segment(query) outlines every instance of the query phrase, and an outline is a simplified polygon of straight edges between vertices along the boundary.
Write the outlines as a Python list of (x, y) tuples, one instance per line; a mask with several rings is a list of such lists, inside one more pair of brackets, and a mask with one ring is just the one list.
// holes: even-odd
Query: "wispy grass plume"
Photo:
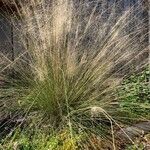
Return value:
[[(148, 33), (144, 34), (146, 29), (144, 22), (146, 18), (139, 19), (143, 10), (141, 5), (131, 7), (121, 11), (120, 5), (123, 1), (111, 3), (101, 0), (92, 1), (52, 0), (31, 0), (27, 3), (13, 1), (18, 14), (14, 16), (12, 20), (14, 26), (16, 21), (21, 23), (21, 27), (15, 29), (19, 34), (20, 42), (24, 50), (15, 57), (13, 61), (8, 59), (4, 54), (0, 53), (5, 63), (1, 70), (3, 83), (0, 90), (1, 95), (0, 102), (1, 103), (0, 112), (5, 115), (13, 117), (20, 116), (25, 120), (36, 120), (38, 126), (49, 126), (58, 132), (63, 129), (68, 128), (70, 132), (70, 138), (73, 138), (74, 132), (78, 133), (83, 132), (88, 135), (89, 139), (95, 135), (109, 140), (113, 142), (113, 148), (115, 149), (114, 129), (118, 128), (121, 129), (122, 125), (127, 124), (126, 118), (133, 120), (141, 120), (133, 115), (121, 109), (118, 99), (115, 95), (115, 91), (122, 80), (134, 72), (136, 72), (148, 64), (148, 44), (144, 44)], [(4, 72), (9, 69), (13, 70), (13, 78), (5, 76)]]

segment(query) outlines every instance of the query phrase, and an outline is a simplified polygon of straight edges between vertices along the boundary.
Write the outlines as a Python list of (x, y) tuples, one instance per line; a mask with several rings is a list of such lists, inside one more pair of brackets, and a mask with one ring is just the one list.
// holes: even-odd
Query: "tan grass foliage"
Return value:
[[(87, 121), (91, 118), (90, 110), (93, 116), (96, 112), (101, 113), (100, 119), (110, 121), (112, 134), (113, 135), (113, 124), (114, 124), (120, 127), (112, 117), (117, 114), (116, 106), (119, 107), (116, 99), (114, 96), (114, 91), (123, 79), (131, 74), (131, 73), (136, 72), (148, 64), (148, 43), (144, 43), (148, 33), (145, 34), (146, 26), (144, 15), (141, 20), (139, 18), (144, 8), (143, 9), (139, 3), (137, 7), (131, 7), (118, 13), (119, 4), (123, 1), (121, 1), (111, 4), (103, 0), (97, 0), (92, 2), (85, 0), (86, 1), (70, 0), (31, 0), (27, 3), (20, 2), (16, 3), (14, 0), (14, 5), (16, 6), (19, 17), (15, 14), (12, 20), (14, 24), (16, 20), (21, 20), (21, 29), (16, 28), (19, 34), (21, 44), (24, 48), (23, 52), (13, 60), (9, 60), (9, 64), (5, 65), (1, 70), (2, 74), (6, 69), (11, 68), (28, 77), (25, 72), (27, 69), (32, 77), (29, 81), (34, 80), (36, 84), (29, 91), (29, 101), (26, 102), (35, 108), (33, 110), (37, 109), (48, 112), (53, 123), (57, 124), (67, 120), (71, 132), (73, 125), (76, 129), (76, 125), (82, 129), (86, 128), (84, 123), (82, 123), (82, 119)], [(9, 59), (2, 54), (1, 54), (4, 60)], [(119, 123), (121, 117), (118, 116)], [(25, 102), (23, 101), (23, 107)]]

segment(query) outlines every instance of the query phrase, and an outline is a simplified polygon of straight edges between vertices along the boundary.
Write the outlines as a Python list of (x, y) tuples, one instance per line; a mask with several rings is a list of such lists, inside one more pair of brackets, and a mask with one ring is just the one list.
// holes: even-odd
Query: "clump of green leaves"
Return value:
[(54, 150), (73, 150), (77, 149), (78, 145), (78, 143), (80, 143), (84, 137), (83, 134), (77, 135), (74, 134), (74, 138), (70, 138), (69, 130), (65, 130), (61, 131), (61, 133), (54, 134), (49, 132), (44, 132), (41, 130), (40, 129), (36, 130), (35, 128), (27, 127), (26, 128), (22, 130), (19, 128), (16, 129), (12, 134), (8, 136), (4, 139), (0, 141), (0, 149), (5, 150), (49, 150), (47, 149)]
[(149, 118), (150, 116), (150, 91), (149, 82), (150, 72), (149, 68), (146, 69), (138, 74), (134, 74), (124, 81), (120, 87), (119, 88), (118, 92), (120, 99), (119, 103), (122, 110), (124, 110), (128, 111), (128, 113), (139, 116), (139, 117), (143, 116), (147, 118)]
[(126, 150), (137, 150), (137, 148), (138, 146), (138, 150), (144, 150), (144, 145), (142, 144), (137, 145), (139, 146), (135, 145), (131, 145), (127, 146)]

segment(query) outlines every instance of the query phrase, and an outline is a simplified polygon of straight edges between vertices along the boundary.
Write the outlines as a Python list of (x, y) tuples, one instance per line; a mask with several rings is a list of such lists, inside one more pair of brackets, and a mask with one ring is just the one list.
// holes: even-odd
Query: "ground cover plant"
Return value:
[[(149, 68), (147, 69), (145, 69), (142, 73), (130, 76), (131, 77), (126, 80), (125, 80), (119, 89), (120, 91), (118, 92), (121, 98), (120, 101), (121, 99), (120, 105), (126, 109), (127, 109), (127, 111), (132, 113), (132, 112), (140, 117), (140, 114), (145, 114), (145, 117), (146, 115), (148, 119), (150, 116), (149, 117), (150, 110), (149, 106), (150, 102), (150, 96), (149, 98), (150, 93), (149, 84), (149, 79), (150, 73)], [(137, 108), (138, 106), (138, 110)], [(141, 110), (140, 108), (141, 106)]]
[[(42, 136), (45, 140), (44, 149), (49, 149), (48, 141), (54, 144), (54, 148), (65, 149), (56, 147), (59, 141), (63, 142), (62, 147), (67, 143), (68, 149), (100, 149), (99, 141), (102, 139), (110, 143), (112, 149), (117, 149), (118, 142), (115, 136), (115, 131), (120, 130), (125, 134), (130, 142), (134, 143), (130, 137), (123, 131), (122, 127), (134, 122), (145, 121), (148, 115), (145, 111), (141, 111), (141, 109), (146, 109), (143, 103), (140, 105), (136, 102), (136, 107), (136, 111), (129, 111), (135, 106), (130, 104), (130, 96), (125, 97), (123, 91), (118, 99), (116, 92), (122, 82), (123, 79), (128, 77), (135, 72), (136, 73), (148, 64), (148, 46), (145, 42), (147, 35), (145, 23), (146, 18), (140, 16), (143, 9), (140, 4), (136, 7), (131, 7), (117, 14), (121, 1), (107, 5), (105, 1), (98, 0), (96, 1), (81, 1), (57, 0), (53, 1), (47, 0), (32, 0), (26, 3), (22, 2), (17, 2), (13, 0), (13, 3), (18, 13), (13, 16), (12, 22), (15, 26), (16, 20), (20, 27), (15, 29), (19, 34), (19, 39), (23, 49), (12, 61), (5, 55), (1, 53), (2, 62), (1, 73), (2, 81), (0, 91), (0, 117), (4, 120), (1, 124), (1, 129), (3, 129), (3, 137), (7, 134), (6, 126), (10, 127), (7, 132), (13, 134), (14, 139), (20, 137), (23, 139), (23, 145), (28, 147), (23, 149), (30, 149), (35, 144), (37, 139), (29, 141), (30, 137), (23, 135), (28, 124), (32, 124), (32, 128), (42, 130)], [(58, 136), (65, 132), (67, 138), (61, 141)], [(43, 142), (39, 142), (36, 146), (34, 149), (40, 148)], [(12, 131), (17, 128), (21, 128), (22, 131), (14, 132)], [(10, 145), (9, 150), (14, 146)], [(80, 143), (81, 138), (84, 140)], [(135, 98), (137, 102), (138, 96)], [(136, 113), (140, 110), (140, 114)], [(43, 138), (39, 137), (40, 141)]]

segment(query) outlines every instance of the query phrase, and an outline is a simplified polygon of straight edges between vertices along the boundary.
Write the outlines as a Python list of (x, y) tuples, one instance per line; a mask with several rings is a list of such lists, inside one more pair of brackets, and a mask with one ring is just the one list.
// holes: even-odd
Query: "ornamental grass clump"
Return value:
[[(122, 125), (127, 125), (129, 122), (143, 120), (143, 115), (139, 118), (125, 110), (121, 107), (115, 92), (123, 79), (143, 68), (148, 64), (148, 45), (144, 43), (148, 33), (146, 33), (145, 18), (140, 16), (144, 8), (139, 4), (126, 9), (119, 12), (121, 1), (114, 3), (107, 3), (101, 0), (92, 1), (52, 0), (31, 0), (28, 2), (16, 2), (13, 0), (14, 5), (18, 13), (13, 16), (12, 22), (15, 26), (16, 22), (20, 25), (14, 29), (19, 33), (19, 41), (22, 46), (22, 51), (12, 61), (5, 55), (0, 53), (4, 63), (1, 70), (2, 84), (0, 90), (1, 95), (0, 100), (0, 113), (7, 117), (9, 123), (15, 118), (21, 125), (25, 122), (29, 123), (30, 121), (35, 122), (37, 127), (44, 127), (48, 129), (52, 129), (57, 132), (68, 129), (72, 140), (75, 133), (79, 133), (83, 132), (87, 137), (96, 136), (106, 139), (113, 143), (113, 147), (115, 150), (115, 137), (114, 133), (116, 129), (121, 130)], [(6, 69), (12, 73), (6, 74)], [(128, 123), (126, 120), (128, 117)]]

